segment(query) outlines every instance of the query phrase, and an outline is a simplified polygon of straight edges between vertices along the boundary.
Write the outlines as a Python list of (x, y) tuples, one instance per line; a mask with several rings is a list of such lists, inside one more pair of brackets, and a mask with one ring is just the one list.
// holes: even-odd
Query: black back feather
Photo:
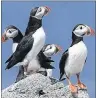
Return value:
[(68, 55), (68, 50), (66, 50), (63, 54), (60, 61), (59, 65), (60, 73), (60, 79), (58, 80), (61, 80), (63, 75), (65, 74), (65, 71), (64, 70), (67, 59), (69, 54)]
[(7, 66), (6, 69), (10, 69), (12, 67), (16, 64), (20, 62), (24, 59), (27, 54), (31, 49), (33, 45), (34, 40), (31, 35), (30, 33), (28, 36), (23, 37), (23, 38), (18, 45), (15, 52), (14, 51), (13, 56), (10, 57), (6, 62), (10, 61), (9, 62)]
[(40, 51), (40, 52), (37, 57), (38, 57), (38, 60), (41, 66), (42, 67), (46, 69), (53, 69), (55, 68), (51, 65), (52, 64), (50, 63), (55, 61), (51, 60), (51, 58), (46, 57), (42, 51)]

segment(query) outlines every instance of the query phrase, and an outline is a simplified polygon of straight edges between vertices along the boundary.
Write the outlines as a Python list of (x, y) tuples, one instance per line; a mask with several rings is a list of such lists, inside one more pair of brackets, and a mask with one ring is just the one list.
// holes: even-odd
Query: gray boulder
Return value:
[[(82, 89), (78, 89), (78, 93), (74, 94), (71, 93), (69, 89), (69, 86), (63, 86), (65, 85), (61, 82), (53, 83), (55, 81), (51, 81), (50, 78), (44, 76), (40, 74), (34, 74), (18, 82), (13, 84), (7, 88), (3, 90), (2, 91), (2, 98), (89, 98), (89, 96), (87, 92), (87, 89), (81, 90)], [(55, 78), (54, 80), (56, 81)]]

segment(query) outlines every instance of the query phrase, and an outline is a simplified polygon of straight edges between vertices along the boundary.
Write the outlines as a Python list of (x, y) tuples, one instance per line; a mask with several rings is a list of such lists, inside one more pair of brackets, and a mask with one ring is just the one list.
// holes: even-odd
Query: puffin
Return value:
[[(63, 51), (62, 50), (62, 49), (59, 45), (53, 44), (48, 44), (44, 45), (44, 46), (42, 50), (45, 56), (49, 58), (50, 60), (51, 58), (51, 57), (59, 52)], [(52, 77), (52, 69), (46, 69), (47, 75), (48, 77)], [(50, 63), (51, 65), (51, 62)]]
[[(12, 39), (13, 41), (12, 50), (13, 54), (16, 50), (18, 44), (21, 40), (23, 38), (23, 34), (21, 32), (17, 27), (13, 25), (10, 25), (6, 27), (2, 36), (2, 42), (6, 42), (7, 40)], [(45, 44), (42, 50), (42, 51), (46, 57), (48, 57), (50, 59), (52, 58), (50, 57), (60, 51), (60, 47), (58, 45), (52, 44), (46, 44), (46, 46)], [(36, 68), (37, 66), (36, 67), (37, 63), (39, 65), (38, 67), (38, 68), (42, 66), (43, 65), (40, 65), (41, 64), (37, 62), (42, 62), (37, 60), (40, 60), (39, 56), (37, 55), (36, 59), (37, 57), (37, 59), (32, 60), (31, 63), (27, 68), (28, 72), (27, 70), (27, 73), (31, 73), (32, 69), (34, 71), (33, 63)], [(23, 65), (21, 66), (19, 66), (19, 72), (16, 78), (16, 82), (20, 81), (21, 80), (26, 77), (24, 73), (24, 69)], [(46, 69), (47, 67), (46, 66), (47, 66), (45, 60), (43, 63), (46, 65), (44, 68)], [(43, 72), (41, 74), (43, 73), (45, 75), (45, 74), (47, 75), (50, 73), (48, 72), (44, 72), (46, 73)], [(53, 68), (52, 66), (51, 69), (48, 67), (48, 70), (52, 70)], [(42, 56), (41, 57), (42, 59)]]
[[(27, 69), (27, 67), (31, 60), (35, 58), (41, 50), (43, 47), (45, 43), (46, 36), (44, 30), (42, 26), (42, 18), (49, 13), (50, 9), (49, 8), (45, 6), (40, 6), (42, 7), (36, 7), (32, 9), (30, 15), (28, 24), (26, 30), (25, 35), (20, 42), (20, 44), (19, 42), (15, 52), (12, 54), (6, 62), (7, 63), (8, 63), (6, 67), (6, 69), (9, 69), (15, 65), (23, 65), (25, 72)], [(42, 55), (44, 54), (42, 53), (41, 53)]]
[[(48, 44), (44, 45), (44, 46), (41, 51), (37, 56), (37, 57), (30, 62), (27, 68), (27, 71), (25, 73), (26, 76), (28, 76), (33, 73), (38, 73), (38, 72), (46, 76), (51, 77), (52, 75), (52, 69), (53, 69), (55, 68), (51, 65), (51, 61), (52, 62), (54, 62), (51, 58), (51, 57), (61, 51), (61, 50), (60, 46), (59, 46), (55, 44)], [(42, 55), (41, 56), (42, 53), (42, 51), (46, 58), (47, 57), (50, 61), (50, 62), (48, 61), (42, 59), (44, 59)]]
[[(13, 54), (16, 50), (18, 43), (20, 43), (21, 39), (23, 38), (23, 34), (21, 32), (17, 27), (13, 25), (10, 25), (6, 27), (3, 34), (1, 40), (3, 41), (1, 42), (6, 42), (7, 40), (12, 39), (13, 42), (12, 49)], [(20, 80), (24, 78), (24, 68), (21, 64), (21, 66), (19, 66), (19, 72), (17, 76), (16, 80)]]
[(18, 44), (21, 40), (23, 38), (23, 34), (21, 32), (17, 27), (13, 25), (10, 25), (6, 27), (2, 36), (2, 40), (1, 38), (2, 42), (6, 42), (7, 40), (12, 39), (13, 40), (12, 51), (14, 53)]
[[(80, 80), (80, 73), (82, 72), (85, 62), (86, 62), (87, 54), (88, 51), (86, 45), (84, 44), (83, 37), (86, 36), (94, 35), (94, 30), (90, 27), (84, 24), (77, 24), (74, 28), (72, 32), (72, 43), (68, 49), (63, 53), (61, 58), (60, 61), (59, 66), (60, 72), (60, 76), (59, 81), (61, 81), (65, 79), (67, 79), (68, 83), (69, 83), (69, 87), (71, 92), (74, 93), (78, 92), (78, 87), (82, 89), (85, 89), (86, 88), (85, 84), (83, 84)], [(70, 77), (74, 75), (78, 76), (77, 77), (77, 85), (73, 85), (70, 80)]]

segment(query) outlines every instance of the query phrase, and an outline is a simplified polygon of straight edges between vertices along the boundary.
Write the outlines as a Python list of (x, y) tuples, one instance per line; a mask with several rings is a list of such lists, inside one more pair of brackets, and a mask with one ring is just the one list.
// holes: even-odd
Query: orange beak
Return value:
[(49, 7), (45, 6), (48, 11), (49, 13), (51, 9)]
[(50, 12), (50, 8), (46, 6), (44, 6), (45, 8), (45, 15), (46, 15)]
[(56, 53), (59, 52), (63, 51), (62, 50), (62, 48), (60, 46), (56, 45)]
[(91, 35), (95, 35), (95, 31), (91, 28), (90, 29), (90, 33)]
[(6, 34), (3, 34), (1, 38), (1, 42), (6, 42), (6, 41), (8, 38), (7, 39)]

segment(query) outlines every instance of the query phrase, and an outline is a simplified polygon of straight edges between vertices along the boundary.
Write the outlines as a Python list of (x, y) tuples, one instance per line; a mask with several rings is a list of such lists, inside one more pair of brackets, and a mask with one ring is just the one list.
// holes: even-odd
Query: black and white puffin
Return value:
[[(44, 45), (44, 46), (42, 50), (45, 56), (51, 59), (51, 57), (62, 50), (61, 47), (55, 44), (48, 44)], [(49, 77), (52, 77), (52, 69), (46, 69), (47, 73), (48, 78)], [(50, 62), (50, 64), (51, 64), (51, 63)]]
[(17, 47), (16, 50), (6, 62), (7, 63), (9, 64), (7, 65), (6, 69), (10, 69), (12, 67), (17, 64), (22, 65), (23, 65), (25, 70), (26, 70), (27, 66), (30, 62), (30, 61), (36, 57), (39, 52), (40, 52), (44, 45), (46, 37), (44, 30), (42, 26), (42, 20), (43, 16), (44, 16), (48, 13), (50, 9), (47, 7), (41, 6), (43, 7), (37, 7), (33, 8), (30, 14), (30, 16), (27, 28), (25, 34), (25, 35), (20, 42)]
[(62, 50), (61, 49), (58, 45), (52, 44), (47, 44), (45, 45), (44, 46), (41, 51), (43, 52), (45, 56), (49, 59), (51, 60), (49, 61), (52, 61), (50, 62), (48, 62), (45, 60), (43, 60), (43, 58), (41, 54), (41, 52), (37, 55), (37, 57), (32, 60), (29, 64), (27, 68), (27, 72), (26, 70), (25, 75), (29, 75), (36, 72), (43, 73), (43, 75), (50, 77), (52, 76), (52, 70), (54, 67), (50, 65), (52, 64), (50, 63), (53, 62), (54, 61), (50, 58), (58, 52)]
[[(15, 26), (11, 25), (9, 25), (9, 27), (8, 25), (4, 31), (3, 35), (2, 36), (2, 42), (6, 42), (7, 40), (12, 39), (13, 41), (12, 50), (13, 54), (16, 50), (18, 43), (20, 43), (21, 39), (22, 41), (23, 35), (19, 29)], [(23, 79), (24, 77), (24, 68), (21, 64), (21, 66), (19, 66), (19, 72), (16, 79), (17, 81)]]
[(70, 90), (72, 91), (70, 92), (76, 93), (77, 91), (77, 87), (71, 83), (69, 79), (70, 79), (70, 76), (75, 75), (77, 76), (78, 84), (77, 82), (78, 88), (79, 86), (82, 90), (83, 89), (87, 87), (80, 81), (80, 73), (82, 70), (86, 61), (87, 55), (87, 48), (85, 44), (84, 45), (83, 37), (86, 36), (93, 35), (94, 33), (94, 31), (88, 26), (83, 24), (79, 24), (75, 26), (72, 32), (72, 43), (70, 47), (64, 52), (61, 58), (59, 66), (60, 70), (60, 79), (58, 80), (62, 81), (64, 78), (65, 76), (68, 81)]
[[(18, 44), (21, 40), (23, 37), (23, 36), (20, 30), (16, 27), (12, 25), (9, 26), (5, 28), (7, 29), (5, 29), (3, 34), (2, 37), (2, 42), (6, 42), (7, 40), (12, 39), (13, 41), (12, 50), (13, 54), (16, 50)], [(58, 45), (52, 44), (46, 44), (46, 46), (45, 44), (42, 50), (42, 51), (46, 57), (49, 57), (47, 58), (51, 59), (51, 56), (55, 54), (59, 51), (60, 51), (60, 47)], [(27, 73), (31, 73), (32, 70), (35, 71), (34, 66), (36, 68), (37, 66), (37, 69), (41, 69), (39, 68), (43, 66), (38, 63), (41, 62), (37, 60), (41, 60), (37, 54), (37, 58), (36, 56), (37, 59), (34, 59), (30, 62), (32, 63), (28, 65), (27, 69)], [(19, 72), (17, 76), (16, 81), (17, 82), (22, 79), (25, 78), (24, 71), (24, 67), (22, 66), (19, 67)], [(43, 62), (45, 66), (46, 67), (42, 67), (45, 69), (48, 68), (48, 69), (47, 73), (46, 73), (48, 77), (49, 75), (49, 70), (52, 74), (52, 72), (51, 72), (53, 67), (49, 68), (51, 67), (47, 67), (46, 62), (47, 63), (48, 62), (44, 61)], [(42, 58), (42, 54), (40, 57)], [(41, 54), (40, 52), (39, 55)]]
[(9, 25), (9, 27), (8, 25), (4, 31), (3, 35), (2, 36), (2, 42), (6, 42), (7, 40), (12, 39), (13, 40), (12, 51), (14, 53), (18, 44), (21, 40), (23, 37), (23, 36), (20, 30), (16, 27), (12, 25)]

